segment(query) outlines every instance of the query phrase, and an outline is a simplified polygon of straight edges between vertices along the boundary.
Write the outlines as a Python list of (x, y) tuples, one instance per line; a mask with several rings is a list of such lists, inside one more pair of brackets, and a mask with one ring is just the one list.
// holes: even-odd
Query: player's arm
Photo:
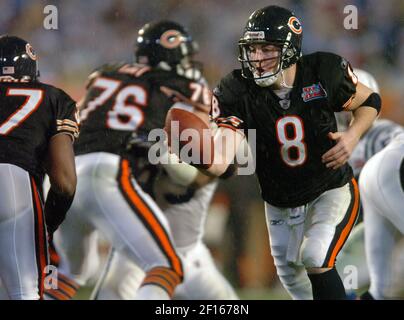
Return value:
[[(179, 92), (167, 87), (160, 87), (161, 91), (170, 97), (174, 97), (174, 101), (185, 103), (194, 108), (193, 112), (208, 123), (208, 113), (210, 112), (212, 118), (218, 126), (214, 133), (213, 141), (214, 149), (213, 162), (208, 169), (199, 166), (198, 169), (204, 175), (212, 178), (226, 176), (229, 171), (229, 165), (232, 164), (238, 149), (245, 137), (243, 131), (239, 128), (244, 122), (235, 116), (230, 116), (223, 118), (217, 119), (220, 115), (224, 117), (224, 112), (219, 110), (218, 99), (214, 96), (212, 96), (211, 106), (190, 99), (186, 97)], [(231, 110), (227, 113), (231, 114)], [(201, 178), (203, 181), (205, 178)]]
[(379, 113), (381, 106), (381, 100), (379, 95), (366, 86), (359, 82), (357, 82), (356, 93), (345, 110), (353, 112), (353, 120), (347, 131), (341, 132), (329, 133), (329, 138), (336, 141), (338, 143), (323, 155), (322, 159), (326, 166), (335, 169), (339, 168), (347, 162), (353, 150), (359, 141), (361, 137), (371, 126)]
[(45, 215), (48, 231), (51, 236), (64, 219), (68, 210), (72, 204), (76, 188), (77, 179), (76, 174), (73, 144), (74, 139), (78, 137), (79, 131), (79, 123), (76, 104), (65, 92), (59, 90), (55, 93), (56, 97), (52, 106), (55, 116), (55, 121), (48, 147), (48, 151), (45, 165), (46, 173), (48, 174), (51, 186), (45, 202)]
[(215, 179), (215, 177), (206, 175), (199, 170), (195, 167), (180, 160), (177, 155), (168, 152), (168, 161), (166, 164), (165, 162), (161, 164), (164, 169), (170, 178), (173, 182), (184, 187), (189, 187), (197, 189), (202, 187), (210, 182)]
[(49, 234), (51, 234), (57, 229), (64, 219), (67, 212), (70, 207), (73, 200), (76, 188), (77, 179), (76, 174), (74, 156), (74, 152), (72, 142), (72, 138), (66, 134), (57, 134), (51, 138), (48, 149), (46, 171), (49, 177), (51, 186), (46, 199), (45, 206), (45, 216)]
[(233, 162), (239, 148), (245, 138), (244, 134), (239, 130), (235, 130), (232, 128), (221, 126), (220, 125), (214, 136), (214, 151), (213, 164), (207, 169), (203, 169), (202, 171), (209, 175), (211, 175), (219, 177), (225, 174), (229, 167)]
[(381, 107), (381, 100), (379, 94), (373, 91), (362, 83), (358, 82), (357, 88), (357, 92), (350, 106), (346, 110), (353, 112), (353, 120), (348, 130), (352, 132), (352, 134), (358, 136), (359, 138), (370, 128), (377, 116), (380, 111)]
[(172, 153), (167, 153), (168, 161), (161, 164), (172, 181), (179, 185), (185, 187), (189, 187), (193, 188), (198, 189), (208, 184), (219, 176), (224, 179), (228, 178), (233, 175), (235, 169), (233, 164), (225, 169), (223, 174), (215, 174), (215, 172), (211, 173), (207, 170), (199, 169), (191, 165), (181, 161), (177, 155)]

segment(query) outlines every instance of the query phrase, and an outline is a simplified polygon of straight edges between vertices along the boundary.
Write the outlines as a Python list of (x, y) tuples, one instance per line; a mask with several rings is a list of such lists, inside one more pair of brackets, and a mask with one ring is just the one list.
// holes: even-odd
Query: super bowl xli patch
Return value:
[(317, 99), (327, 97), (327, 93), (326, 92), (322, 86), (321, 83), (317, 83), (310, 86), (304, 87), (302, 90), (302, 97), (304, 102), (306, 102)]

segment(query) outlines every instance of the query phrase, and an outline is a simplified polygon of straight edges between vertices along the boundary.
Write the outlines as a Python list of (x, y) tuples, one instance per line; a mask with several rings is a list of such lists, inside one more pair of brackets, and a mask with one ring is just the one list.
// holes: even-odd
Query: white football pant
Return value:
[(10, 164), (0, 163), (0, 241), (1, 245), (0, 256), (0, 277), (10, 299), (21, 300), (32, 300), (42, 298), (43, 290), (43, 283), (48, 262), (47, 237), (41, 197), (33, 177), (20, 167)]
[[(61, 272), (81, 285), (88, 281), (84, 277), (92, 272), (85, 272), (86, 266), (83, 262), (91, 245), (93, 231), (97, 230), (112, 244), (113, 248), (125, 255), (147, 273), (142, 286), (133, 298), (164, 299), (172, 295), (176, 285), (182, 281), (183, 273), (182, 262), (174, 247), (168, 223), (162, 212), (149, 195), (145, 193), (132, 177), (128, 161), (113, 154), (100, 152), (76, 156), (76, 167), (78, 178), (77, 188), (75, 198), (64, 222), (55, 234), (55, 245), (67, 265), (60, 264)], [(142, 297), (142, 288), (147, 293)]]
[(404, 172), (403, 162), (404, 156), (404, 135), (400, 135), (394, 140), (384, 149), (371, 158), (366, 164), (363, 169), (360, 176), (360, 188), (364, 210), (365, 236), (365, 245), (371, 283), (369, 291), (372, 296), (376, 299), (382, 299), (387, 298), (386, 290), (392, 290), (391, 287), (399, 285), (403, 286), (404, 279), (398, 279), (393, 275), (392, 254), (399, 239), (403, 239), (404, 231), (404, 186), (402, 185)]
[(317, 198), (304, 206), (295, 208), (281, 208), (265, 203), (267, 225), (269, 232), (271, 251), (280, 281), (293, 299), (302, 300), (313, 299), (311, 284), (306, 272), (306, 268), (330, 268), (334, 267), (336, 259), (355, 223), (359, 212), (359, 193), (356, 181), (353, 180), (342, 187), (326, 191)]

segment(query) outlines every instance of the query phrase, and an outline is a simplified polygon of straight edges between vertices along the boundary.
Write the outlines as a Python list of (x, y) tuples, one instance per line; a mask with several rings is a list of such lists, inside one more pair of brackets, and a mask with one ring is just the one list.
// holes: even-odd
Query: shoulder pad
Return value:
[(234, 100), (238, 100), (239, 96), (247, 91), (246, 83), (245, 82), (246, 80), (242, 78), (241, 74), (241, 70), (237, 69), (238, 70), (234, 70), (223, 78), (218, 85), (214, 88), (213, 93), (219, 100), (223, 100), (231, 104)]
[(127, 64), (124, 62), (112, 62), (114, 63), (109, 63), (102, 65), (94, 70), (93, 72), (97, 72), (97, 71), (101, 73), (105, 73), (114, 72), (118, 70), (124, 65)]
[(118, 71), (124, 64), (125, 66), (125, 62), (116, 62), (114, 63), (108, 63), (94, 69), (88, 77), (86, 85), (86, 88), (88, 88), (94, 80), (102, 74), (104, 73), (108, 73)]
[(343, 70), (347, 69), (349, 62), (344, 58), (336, 54), (328, 52), (317, 52), (312, 55), (316, 59), (316, 63), (320, 71), (324, 71), (327, 72), (331, 67), (333, 71), (338, 69)]

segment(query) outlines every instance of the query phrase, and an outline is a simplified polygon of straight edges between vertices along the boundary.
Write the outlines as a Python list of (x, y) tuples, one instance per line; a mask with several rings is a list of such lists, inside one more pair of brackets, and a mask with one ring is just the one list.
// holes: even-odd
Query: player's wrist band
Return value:
[(45, 218), (47, 227), (49, 232), (52, 233), (58, 228), (65, 218), (66, 214), (70, 207), (72, 203), (74, 198), (74, 194), (70, 195), (58, 194), (51, 188), (48, 193), (45, 204)]
[(377, 111), (378, 115), (381, 109), (381, 98), (379, 94), (374, 92), (373, 93), (369, 95), (369, 96), (360, 106), (360, 107), (365, 106), (374, 108)]

